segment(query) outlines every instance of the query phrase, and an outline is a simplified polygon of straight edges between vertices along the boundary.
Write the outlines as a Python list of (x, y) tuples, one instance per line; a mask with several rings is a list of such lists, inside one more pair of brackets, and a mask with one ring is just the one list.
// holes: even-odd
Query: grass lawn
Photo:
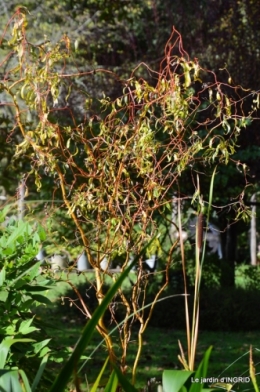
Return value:
[[(249, 333), (206, 332), (202, 330), (199, 334), (197, 353), (197, 364), (202, 358), (204, 353), (208, 347), (212, 345), (213, 349), (208, 371), (208, 377), (228, 377), (249, 376), (249, 349), (251, 344), (254, 349), (254, 360), (256, 372), (260, 371), (260, 338), (260, 334), (256, 332)], [(147, 379), (154, 377), (160, 379), (164, 369), (182, 369), (177, 357), (179, 353), (178, 340), (180, 340), (186, 352), (186, 338), (185, 331), (179, 331), (174, 329), (174, 314), (173, 316), (173, 329), (162, 329), (149, 327), (144, 335), (144, 341), (142, 353), (138, 368), (137, 381), (137, 387), (140, 388), (147, 384)], [(48, 336), (53, 338), (52, 343), (54, 347), (61, 351), (65, 347), (73, 348), (83, 327), (82, 321), (76, 317), (69, 317), (51, 307), (46, 307), (42, 312), (40, 316), (43, 321), (47, 320), (50, 325), (47, 329)], [(100, 335), (95, 333), (90, 345), (86, 351), (86, 356), (92, 358), (85, 364), (83, 374), (90, 384), (95, 380), (107, 356), (106, 350), (103, 343), (93, 355), (93, 351), (101, 341)], [(128, 370), (130, 378), (131, 371), (137, 348), (137, 328), (134, 328), (129, 346), (128, 357)], [(66, 283), (59, 283), (58, 288), (48, 291), (48, 297), (55, 303), (62, 294), (67, 286)], [(48, 365), (55, 373), (59, 365), (51, 363)], [(78, 277), (74, 274), (73, 279), (75, 284), (77, 280), (86, 279), (82, 276)], [(238, 390), (245, 390), (247, 385), (240, 385)], [(112, 335), (117, 339), (116, 332)]]

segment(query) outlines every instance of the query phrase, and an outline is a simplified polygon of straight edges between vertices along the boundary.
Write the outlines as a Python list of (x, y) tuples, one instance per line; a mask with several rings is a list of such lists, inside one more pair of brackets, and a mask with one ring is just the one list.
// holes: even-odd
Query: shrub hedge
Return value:
[[(200, 330), (220, 331), (248, 331), (260, 329), (260, 291), (256, 289), (236, 288), (204, 288), (201, 290), (200, 303)], [(182, 293), (181, 289), (175, 286), (169, 286), (164, 292), (163, 297), (174, 296), (156, 304), (150, 323), (151, 326), (180, 329), (185, 329), (185, 320), (184, 297), (175, 295)], [(74, 316), (82, 319), (83, 323), (86, 319), (76, 306), (71, 306), (70, 301), (65, 298), (77, 299), (73, 290), (69, 290), (64, 294), (65, 300), (62, 306), (62, 301), (57, 301), (56, 305), (58, 311), (69, 317)], [(92, 312), (97, 305), (95, 290), (90, 288), (87, 283), (78, 285), (78, 289), (89, 308)], [(120, 321), (124, 316), (124, 310), (121, 304), (115, 299), (113, 306), (113, 310)], [(156, 287), (148, 293), (146, 303), (151, 303)], [(191, 310), (193, 301), (192, 289), (190, 289), (189, 302)], [(108, 309), (105, 317), (106, 321), (110, 323), (110, 313)], [(128, 295), (127, 290), (124, 294)]]

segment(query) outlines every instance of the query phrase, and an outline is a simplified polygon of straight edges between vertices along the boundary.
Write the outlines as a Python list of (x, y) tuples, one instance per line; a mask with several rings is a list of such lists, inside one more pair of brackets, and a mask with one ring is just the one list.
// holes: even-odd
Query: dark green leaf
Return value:
[(40, 303), (48, 305), (51, 305), (52, 303), (48, 297), (43, 295), (37, 294), (31, 294), (31, 298)]

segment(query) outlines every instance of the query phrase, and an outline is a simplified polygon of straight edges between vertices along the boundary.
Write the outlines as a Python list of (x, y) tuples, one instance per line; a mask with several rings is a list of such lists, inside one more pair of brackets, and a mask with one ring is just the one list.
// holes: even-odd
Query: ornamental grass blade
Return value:
[(115, 371), (113, 371), (110, 376), (109, 380), (105, 388), (104, 392), (115, 392), (117, 391), (118, 381), (117, 375)]
[(115, 373), (116, 373), (118, 380), (121, 386), (123, 391), (126, 392), (138, 392), (138, 391), (127, 379), (118, 368), (114, 365), (113, 365)]
[(19, 371), (18, 369), (19, 376), (19, 380), (22, 386), (22, 391), (25, 392), (32, 392), (28, 379), (24, 371), (20, 369)]
[[(200, 380), (200, 382), (196, 383), (192, 383), (191, 387), (189, 391), (190, 392), (200, 392), (205, 389), (203, 387), (204, 382), (201, 380), (206, 378), (208, 374), (208, 366), (210, 355), (212, 350), (212, 346), (210, 346), (205, 353), (203, 358), (194, 376), (194, 378)], [(207, 389), (208, 391), (210, 390), (208, 389)]]
[(109, 360), (109, 358), (108, 356), (97, 378), (93, 386), (92, 387), (90, 392), (96, 392), (99, 386), (100, 381), (107, 365)]
[(32, 392), (35, 392), (40, 380), (41, 380), (42, 375), (47, 363), (48, 359), (48, 355), (45, 355), (42, 359), (41, 363), (38, 370), (33, 382), (31, 389), (32, 389)]

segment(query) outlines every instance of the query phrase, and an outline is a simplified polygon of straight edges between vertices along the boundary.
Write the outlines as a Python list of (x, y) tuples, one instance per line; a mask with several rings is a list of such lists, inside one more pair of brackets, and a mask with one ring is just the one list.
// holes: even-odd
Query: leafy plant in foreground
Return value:
[(181, 370), (165, 370), (163, 373), (163, 392), (174, 392), (172, 391), (181, 392), (187, 392), (187, 391), (191, 392), (212, 391), (213, 389), (208, 388), (204, 388), (204, 383), (205, 382), (201, 381), (207, 377), (207, 372), (209, 359), (212, 348), (211, 346), (205, 353), (203, 359), (198, 368), (196, 372), (195, 371)]
[(48, 346), (50, 339), (43, 339), (40, 324), (36, 319), (32, 310), (43, 304), (49, 304), (50, 302), (46, 296), (41, 294), (49, 287), (52, 282), (50, 279), (41, 279), (39, 283), (40, 273), (40, 263), (34, 258), (38, 252), (40, 244), (45, 238), (44, 230), (39, 226), (32, 227), (28, 222), (5, 218), (9, 208), (8, 206), (0, 212), (0, 221), (2, 225), (0, 236), (0, 312), (1, 316), (0, 321), (0, 368), (2, 373), (1, 380), (5, 380), (10, 376), (14, 381), (18, 376), (18, 372), (23, 377), (22, 371), (14, 370), (22, 366), (28, 375), (31, 376), (36, 362), (39, 366), (42, 360), (42, 367), (50, 350)]

